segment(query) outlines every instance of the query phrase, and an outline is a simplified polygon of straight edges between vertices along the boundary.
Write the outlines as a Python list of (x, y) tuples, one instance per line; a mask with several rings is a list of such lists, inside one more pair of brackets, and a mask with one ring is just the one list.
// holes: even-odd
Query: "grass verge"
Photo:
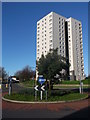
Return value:
[[(88, 97), (88, 95), (86, 94), (74, 93), (70, 93), (68, 94), (67, 94), (59, 96), (55, 95), (57, 96), (49, 96), (47, 101), (69, 101), (82, 99)], [(9, 96), (8, 94), (4, 96), (4, 98), (12, 100), (21, 101), (30, 101), (34, 102), (35, 100), (34, 95), (21, 94), (17, 93), (13, 93), (13, 94)], [(40, 100), (39, 96), (37, 101), (41, 101)], [(45, 101), (44, 99), (43, 101)], [(44, 95), (44, 97), (45, 97), (45, 96)]]

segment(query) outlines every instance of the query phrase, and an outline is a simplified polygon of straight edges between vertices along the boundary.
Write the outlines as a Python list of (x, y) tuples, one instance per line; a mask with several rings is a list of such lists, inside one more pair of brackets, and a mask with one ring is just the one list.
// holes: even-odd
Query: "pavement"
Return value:
[[(84, 100), (74, 102), (66, 103), (57, 103), (45, 104), (47, 103), (39, 104), (25, 104), (15, 103), (7, 102), (2, 100), (2, 117), (3, 119), (8, 118), (12, 118), (10, 119), (14, 118), (16, 119), (18, 118), (22, 118), (20, 119), (24, 118), (26, 119), (27, 118), (51, 118), (51, 119), (55, 118), (59, 120), (60, 119), (74, 119), (83, 118), (81, 119), (85, 118), (85, 120), (89, 119), (88, 118), (88, 112), (90, 109), (90, 104), (88, 104), (90, 100), (90, 95), (89, 93), (89, 98)], [(14, 84), (13, 89), (14, 90), (18, 91), (19, 90), (24, 89), (16, 84)], [(3, 88), (3, 93), (7, 92), (8, 90), (7, 88), (6, 90), (4, 85)]]

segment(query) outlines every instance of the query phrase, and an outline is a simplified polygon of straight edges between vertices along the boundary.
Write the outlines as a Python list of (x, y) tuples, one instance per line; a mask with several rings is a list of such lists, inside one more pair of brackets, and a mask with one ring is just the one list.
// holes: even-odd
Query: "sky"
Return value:
[(82, 3), (84, 2), (78, 3), (69, 3), (71, 2), (65, 3), (67, 2), (61, 3), (62, 2), (57, 3), (53, 3), (49, 2), (43, 3), (37, 2), (39, 3), (24, 2), (18, 3), (20, 2), (15, 2), (13, 3), (3, 3), (2, 6), (2, 65), (9, 74), (10, 75), (14, 75), (15, 72), (22, 69), (23, 68), (27, 65), (28, 65), (34, 69), (35, 69), (36, 63), (36, 25), (37, 21), (52, 11), (57, 13), (67, 18), (72, 17), (82, 22), (83, 36), (83, 46), (84, 62), (84, 66), (85, 66), (84, 70), (86, 75), (88, 75), (88, 3)]

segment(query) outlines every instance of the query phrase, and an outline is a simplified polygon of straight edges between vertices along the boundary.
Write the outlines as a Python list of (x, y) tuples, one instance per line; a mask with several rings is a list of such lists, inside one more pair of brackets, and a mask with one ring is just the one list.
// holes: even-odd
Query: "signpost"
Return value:
[(42, 75), (40, 75), (38, 81), (41, 85), (41, 89), (40, 91), (41, 91), (41, 101), (42, 99), (42, 93), (43, 91), (42, 90), (44, 90), (43, 86), (44, 87), (43, 85), (42, 87), (42, 84), (47, 80), (44, 79)]
[(44, 90), (45, 92), (45, 85), (42, 84), (44, 84), (46, 80), (44, 79), (42, 75), (40, 75), (38, 79), (38, 81), (40, 84), (40, 86), (37, 85), (34, 87), (35, 91), (35, 101), (37, 96), (37, 91), (40, 91), (40, 97), (42, 101), (42, 95)]
[(14, 82), (18, 83), (20, 81), (15, 78), (16, 77), (11, 76), (8, 78), (9, 90), (9, 95), (11, 95), (12, 91), (12, 83)]
[(12, 91), (12, 79), (11, 76), (8, 80), (9, 86), (9, 95), (11, 95)]

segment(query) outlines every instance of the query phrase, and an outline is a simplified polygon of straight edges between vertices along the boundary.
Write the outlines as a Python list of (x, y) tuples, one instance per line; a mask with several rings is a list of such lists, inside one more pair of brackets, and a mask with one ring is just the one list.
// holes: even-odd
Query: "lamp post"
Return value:
[[(82, 90), (81, 85), (81, 77), (78, 78), (80, 78), (80, 95), (82, 92), (81, 88)], [(80, 76), (80, 74), (78, 75)]]

